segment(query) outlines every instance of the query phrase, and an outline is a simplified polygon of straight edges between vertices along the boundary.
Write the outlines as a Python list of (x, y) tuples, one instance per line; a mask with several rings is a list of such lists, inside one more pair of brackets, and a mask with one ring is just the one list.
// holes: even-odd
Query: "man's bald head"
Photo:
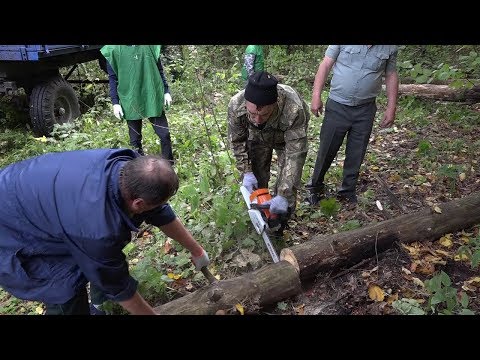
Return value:
[(121, 181), (122, 193), (125, 192), (124, 196), (127, 196), (127, 200), (142, 199), (149, 205), (155, 205), (166, 202), (177, 192), (179, 185), (179, 180), (169, 161), (158, 156), (141, 156), (127, 162), (122, 169)]

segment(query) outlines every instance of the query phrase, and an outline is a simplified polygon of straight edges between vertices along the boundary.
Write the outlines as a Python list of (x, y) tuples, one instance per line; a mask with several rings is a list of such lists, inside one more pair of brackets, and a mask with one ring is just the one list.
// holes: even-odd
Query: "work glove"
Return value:
[(202, 249), (203, 250), (201, 255), (197, 256), (193, 256), (193, 253), (192, 256), (192, 261), (198, 271), (202, 269), (203, 267), (207, 267), (209, 265), (210, 261), (207, 253)]
[(263, 203), (265, 205), (269, 204), (270, 206), (269, 211), (273, 214), (286, 214), (288, 211), (288, 202), (286, 198), (282, 196), (278, 195), (277, 195), (270, 200)]
[(251, 193), (256, 189), (258, 188), (258, 182), (253, 172), (248, 172), (244, 174), (243, 181), (242, 185)]
[(121, 120), (124, 114), (123, 115), (123, 111), (121, 105), (117, 104), (114, 104), (113, 107), (114, 116), (118, 119)]
[(172, 98), (170, 94), (169, 93), (165, 93), (164, 96), (164, 105), (167, 110), (169, 109), (172, 102)]

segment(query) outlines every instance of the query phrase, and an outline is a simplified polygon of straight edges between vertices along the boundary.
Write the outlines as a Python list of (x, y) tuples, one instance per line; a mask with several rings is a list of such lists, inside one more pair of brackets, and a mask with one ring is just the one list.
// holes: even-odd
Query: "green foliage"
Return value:
[(466, 245), (464, 245), (460, 246), (457, 251), (458, 255), (462, 256), (463, 255), (467, 256), (470, 259), (472, 268), (476, 268), (479, 265), (480, 261), (480, 235), (475, 238), (471, 239), (470, 240)]
[(461, 64), (464, 65), (465, 71), (467, 74), (472, 75), (478, 74), (478, 73), (480, 66), (480, 55), (477, 51), (471, 50), (468, 55), (461, 55), (459, 58)]
[(371, 201), (375, 198), (375, 194), (373, 190), (374, 189), (369, 189), (362, 193), (362, 199), (366, 201)]
[(225, 108), (231, 96), (241, 89), (242, 84), (240, 80), (241, 72), (241, 67), (243, 63), (243, 52), (246, 47), (240, 46), (183, 46), (184, 57), (190, 59), (182, 67), (182, 77), (175, 82), (175, 86), (171, 86), (172, 96), (175, 100), (175, 104), (188, 104), (195, 112), (199, 113), (206, 110), (211, 111), (215, 105), (223, 104)]
[[(401, 46), (400, 48), (398, 64), (401, 76), (408, 76), (414, 79), (418, 83), (430, 83), (436, 81), (448, 81), (453, 88), (459, 88), (461, 87), (470, 88), (475, 84), (468, 79), (471, 78), (478, 78), (480, 58), (476, 46), (447, 46), (441, 47), (429, 45), (423, 45), (419, 46)], [(439, 62), (440, 58), (444, 62)]]
[(296, 45), (270, 45), (268, 48), (268, 54), (265, 61), (266, 70), (276, 75), (279, 75), (281, 82), (294, 87), (301, 93), (310, 96), (313, 80), (318, 67), (325, 54), (326, 46)]
[(323, 214), (327, 217), (331, 217), (336, 215), (341, 207), (338, 201), (334, 198), (330, 198), (326, 199), (322, 199), (320, 202), (320, 209), (322, 213)]
[(342, 231), (347, 231), (356, 229), (361, 227), (361, 224), (359, 220), (353, 219), (354, 220), (349, 220), (339, 228)]
[(30, 301), (23, 301), (16, 298), (12, 296), (0, 288), (0, 315), (24, 315), (28, 314), (37, 315), (40, 313), (36, 310), (42, 305), (38, 303)]
[(433, 313), (438, 313), (446, 315), (451, 315), (455, 314), (462, 315), (470, 315), (474, 313), (468, 308), (469, 298), (467, 294), (463, 292), (457, 293), (457, 290), (451, 286), (451, 281), (449, 276), (445, 272), (441, 271), (442, 272), (431, 279), (425, 281), (425, 288), (431, 294), (427, 304), (427, 311)]
[(461, 166), (450, 164), (446, 164), (440, 166), (437, 171), (437, 176), (441, 179), (445, 180), (447, 183), (449, 187), (451, 192), (454, 192), (456, 188), (456, 181), (463, 168)]
[(133, 277), (139, 281), (139, 292), (149, 301), (161, 299), (166, 302), (166, 283), (174, 281), (156, 268), (156, 261), (154, 261), (154, 257), (147, 257), (147, 256), (142, 259), (132, 268), (131, 273)]
[(421, 140), (418, 145), (417, 151), (420, 155), (427, 156), (431, 149), (431, 145), (429, 141), (425, 140)]
[(447, 64), (442, 63), (438, 65), (433, 69), (424, 67), (418, 63), (410, 68), (410, 76), (414, 79), (416, 83), (426, 83), (428, 84), (435, 80), (444, 81), (451, 80), (449, 85), (453, 88), (463, 88), (461, 87), (469, 88), (473, 87), (474, 84), (466, 78), (467, 75), (457, 68)]
[(403, 298), (398, 300), (397, 300), (392, 303), (392, 307), (398, 311), (403, 315), (426, 315), (425, 311), (421, 308), (420, 304), (414, 299)]
[(26, 96), (23, 90), (18, 90), (11, 95), (6, 95), (0, 96), (0, 129), (4, 128), (29, 128), (29, 122), (28, 105)]

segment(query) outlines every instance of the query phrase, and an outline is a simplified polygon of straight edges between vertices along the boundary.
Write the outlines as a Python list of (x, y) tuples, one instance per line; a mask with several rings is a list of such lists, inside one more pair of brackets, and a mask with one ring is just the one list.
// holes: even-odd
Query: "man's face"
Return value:
[(272, 114), (275, 108), (276, 103), (268, 105), (258, 107), (254, 104), (248, 101), (246, 101), (247, 116), (250, 121), (255, 124), (260, 125), (266, 122)]
[(146, 203), (143, 199), (139, 198), (138, 198), (134, 200), (129, 204), (129, 212), (134, 215), (149, 211), (161, 206), (165, 204), (167, 202), (163, 202), (159, 204), (155, 205), (151, 205)]

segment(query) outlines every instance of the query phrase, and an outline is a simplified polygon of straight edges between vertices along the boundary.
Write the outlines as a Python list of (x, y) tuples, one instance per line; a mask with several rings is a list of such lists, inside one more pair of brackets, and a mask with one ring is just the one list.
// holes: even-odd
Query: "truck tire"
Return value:
[(38, 136), (49, 136), (53, 128), (54, 124), (62, 124), (72, 121), (80, 115), (80, 109), (77, 96), (72, 86), (59, 75), (47, 79), (34, 87), (30, 96), (30, 116), (33, 128), (33, 132)]

